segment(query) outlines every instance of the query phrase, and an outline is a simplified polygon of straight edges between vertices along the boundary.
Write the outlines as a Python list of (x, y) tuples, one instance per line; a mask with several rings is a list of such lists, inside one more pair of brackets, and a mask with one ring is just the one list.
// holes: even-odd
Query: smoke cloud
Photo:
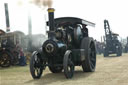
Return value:
[(34, 0), (34, 3), (39, 6), (50, 7), (48, 8), (52, 7), (52, 0)]

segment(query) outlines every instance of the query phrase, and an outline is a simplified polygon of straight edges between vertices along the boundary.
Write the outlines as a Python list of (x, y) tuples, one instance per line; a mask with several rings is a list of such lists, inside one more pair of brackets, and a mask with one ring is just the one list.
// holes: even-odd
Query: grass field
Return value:
[(71, 79), (66, 79), (63, 73), (54, 74), (52, 73), (47, 69), (44, 71), (42, 76), (41, 79), (35, 80), (33, 80), (30, 74), (29, 69), (29, 65), (22, 67), (16, 66), (12, 66), (8, 68), (0, 68), (0, 85), (128, 85), (128, 54), (124, 54), (120, 57), (114, 57), (114, 55), (111, 56), (113, 57), (105, 57), (105, 58), (101, 55), (97, 55), (97, 60), (96, 71), (92, 73), (85, 73), (83, 72), (81, 67), (76, 67), (75, 70), (74, 77)]

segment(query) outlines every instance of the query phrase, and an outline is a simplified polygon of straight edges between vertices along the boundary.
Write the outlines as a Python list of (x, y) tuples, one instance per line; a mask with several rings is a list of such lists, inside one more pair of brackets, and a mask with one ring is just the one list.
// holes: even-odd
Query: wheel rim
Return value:
[(34, 69), (35, 76), (39, 76), (41, 72), (42, 68), (41, 70), (41, 64), (40, 60), (37, 56), (36, 54), (34, 57), (34, 63), (33, 61)]
[(72, 70), (74, 67), (73, 63), (71, 59), (71, 54), (70, 54), (68, 59), (67, 70), (68, 68), (68, 73), (72, 73), (74, 71)]
[(45, 68), (44, 64), (45, 66), (46, 63), (40, 58), (42, 57), (41, 54), (36, 51), (34, 51), (31, 57), (30, 62), (30, 72), (34, 80), (35, 79), (39, 79), (41, 77), (42, 73)]
[(94, 44), (91, 44), (89, 50), (90, 61), (90, 65), (92, 69), (94, 69), (96, 64), (96, 53)]

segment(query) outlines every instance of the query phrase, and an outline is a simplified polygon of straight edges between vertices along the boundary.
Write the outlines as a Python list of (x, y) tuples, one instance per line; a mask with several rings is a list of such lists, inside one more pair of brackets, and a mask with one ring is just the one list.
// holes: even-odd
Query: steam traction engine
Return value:
[(72, 78), (74, 73), (74, 66), (82, 66), (84, 72), (91, 72), (95, 71), (96, 61), (96, 54), (95, 43), (93, 39), (93, 38), (88, 37), (88, 30), (86, 27), (87, 25), (91, 26), (95, 26), (95, 24), (81, 19), (80, 18), (70, 17), (66, 17), (58, 18), (54, 19), (54, 10), (53, 8), (49, 8), (48, 10), (49, 14), (49, 20), (47, 23), (47, 24), (49, 27), (48, 36), (48, 40), (45, 41), (42, 46), (42, 50), (33, 52), (33, 53), (30, 60), (30, 70), (31, 74), (34, 79), (40, 78), (44, 69), (45, 69), (47, 65), (49, 69), (52, 73), (58, 73), (63, 71), (61, 70), (64, 70), (64, 74), (66, 77), (67, 78)]
[(3, 67), (9, 67), (11, 65), (17, 65), (19, 63), (20, 51), (21, 46), (22, 48), (23, 41), (24, 35), (25, 37), (24, 33), (23, 33), (19, 31), (17, 31), (13, 32), (5, 33), (5, 32), (0, 35), (0, 66)]
[(105, 38), (105, 44), (104, 53), (104, 57), (109, 56), (109, 54), (117, 54), (117, 56), (121, 56), (122, 54), (122, 46), (118, 39), (118, 37), (119, 35), (115, 33), (112, 33), (112, 30), (111, 32), (108, 20), (104, 20), (104, 24), (105, 36), (106, 40)]

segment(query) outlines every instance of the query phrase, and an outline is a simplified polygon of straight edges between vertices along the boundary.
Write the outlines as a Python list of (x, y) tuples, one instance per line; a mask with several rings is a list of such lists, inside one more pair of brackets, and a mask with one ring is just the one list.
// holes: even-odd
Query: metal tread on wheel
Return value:
[(41, 63), (40, 54), (36, 51), (34, 52), (33, 53), (30, 60), (30, 70), (31, 74), (34, 79), (39, 79), (41, 77), (43, 70), (41, 66), (42, 66)]
[(66, 78), (72, 78), (74, 73), (74, 65), (72, 59), (72, 52), (69, 50), (67, 50), (64, 56), (63, 63), (64, 73)]
[(82, 67), (84, 72), (91, 72), (95, 71), (96, 63), (96, 53), (95, 44), (93, 40), (93, 38), (85, 37), (82, 41), (81, 45), (81, 49), (84, 49), (84, 53), (80, 53), (82, 54), (82, 61), (83, 59), (82, 63)]

